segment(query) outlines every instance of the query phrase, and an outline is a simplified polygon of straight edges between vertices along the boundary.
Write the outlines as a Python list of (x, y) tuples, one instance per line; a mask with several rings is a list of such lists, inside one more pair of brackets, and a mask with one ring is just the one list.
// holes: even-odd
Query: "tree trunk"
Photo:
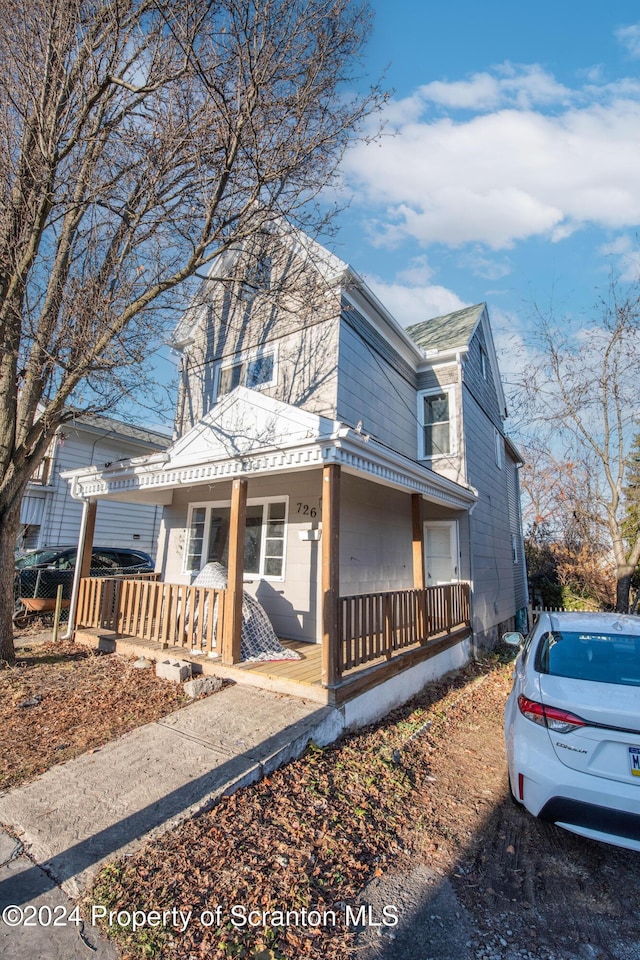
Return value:
[(0, 659), (12, 664), (16, 661), (13, 637), (14, 583), (15, 573), (15, 549), (19, 525), (21, 498), (19, 497), (16, 504), (0, 515)]
[(619, 577), (616, 584), (616, 611), (619, 613), (628, 613), (629, 607), (629, 599), (632, 576), (632, 574), (626, 574)]

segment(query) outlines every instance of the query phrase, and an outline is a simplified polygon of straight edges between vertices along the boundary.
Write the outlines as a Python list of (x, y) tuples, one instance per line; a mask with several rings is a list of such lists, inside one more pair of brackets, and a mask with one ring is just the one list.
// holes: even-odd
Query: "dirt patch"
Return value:
[(27, 782), (53, 765), (100, 746), (142, 724), (153, 721), (177, 709), (187, 702), (181, 686), (157, 679), (153, 670), (134, 669), (131, 662), (112, 654), (102, 655), (67, 642), (52, 643), (49, 638), (35, 635), (30, 643), (25, 637), (18, 648), (16, 665), (0, 670), (0, 790)]

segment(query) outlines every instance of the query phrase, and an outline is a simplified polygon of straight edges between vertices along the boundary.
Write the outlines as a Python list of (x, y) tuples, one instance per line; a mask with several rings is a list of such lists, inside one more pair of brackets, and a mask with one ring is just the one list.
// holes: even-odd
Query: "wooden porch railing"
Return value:
[(338, 602), (339, 626), (340, 674), (344, 671), (384, 657), (389, 660), (394, 653), (418, 644), (426, 644), (431, 639), (470, 626), (470, 589), (468, 583), (456, 583), (416, 590), (405, 590), (341, 597)]
[(92, 628), (113, 630), (118, 634), (158, 643), (165, 647), (175, 645), (208, 653), (212, 652), (221, 653), (224, 622), (225, 590), (159, 582), (157, 573), (135, 577), (109, 578), (82, 578), (80, 586), (76, 624), (78, 628)]

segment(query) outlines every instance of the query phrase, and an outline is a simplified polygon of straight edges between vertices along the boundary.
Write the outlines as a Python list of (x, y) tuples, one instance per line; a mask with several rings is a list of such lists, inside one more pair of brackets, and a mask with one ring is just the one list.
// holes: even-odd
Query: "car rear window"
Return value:
[(40, 550), (35, 550), (16, 559), (15, 566), (20, 569), (36, 565), (54, 562), (59, 556), (60, 550), (50, 550), (42, 549)]
[(549, 631), (541, 639), (537, 652), (536, 667), (539, 672), (553, 676), (626, 685), (640, 685), (640, 637), (622, 634), (603, 634), (557, 631)]

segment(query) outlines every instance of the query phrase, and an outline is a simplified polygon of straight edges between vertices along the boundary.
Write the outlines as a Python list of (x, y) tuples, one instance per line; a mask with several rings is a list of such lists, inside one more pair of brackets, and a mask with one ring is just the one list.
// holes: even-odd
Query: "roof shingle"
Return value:
[(467, 346), (475, 330), (486, 305), (482, 303), (406, 327), (406, 331), (416, 344), (426, 350), (453, 350)]

